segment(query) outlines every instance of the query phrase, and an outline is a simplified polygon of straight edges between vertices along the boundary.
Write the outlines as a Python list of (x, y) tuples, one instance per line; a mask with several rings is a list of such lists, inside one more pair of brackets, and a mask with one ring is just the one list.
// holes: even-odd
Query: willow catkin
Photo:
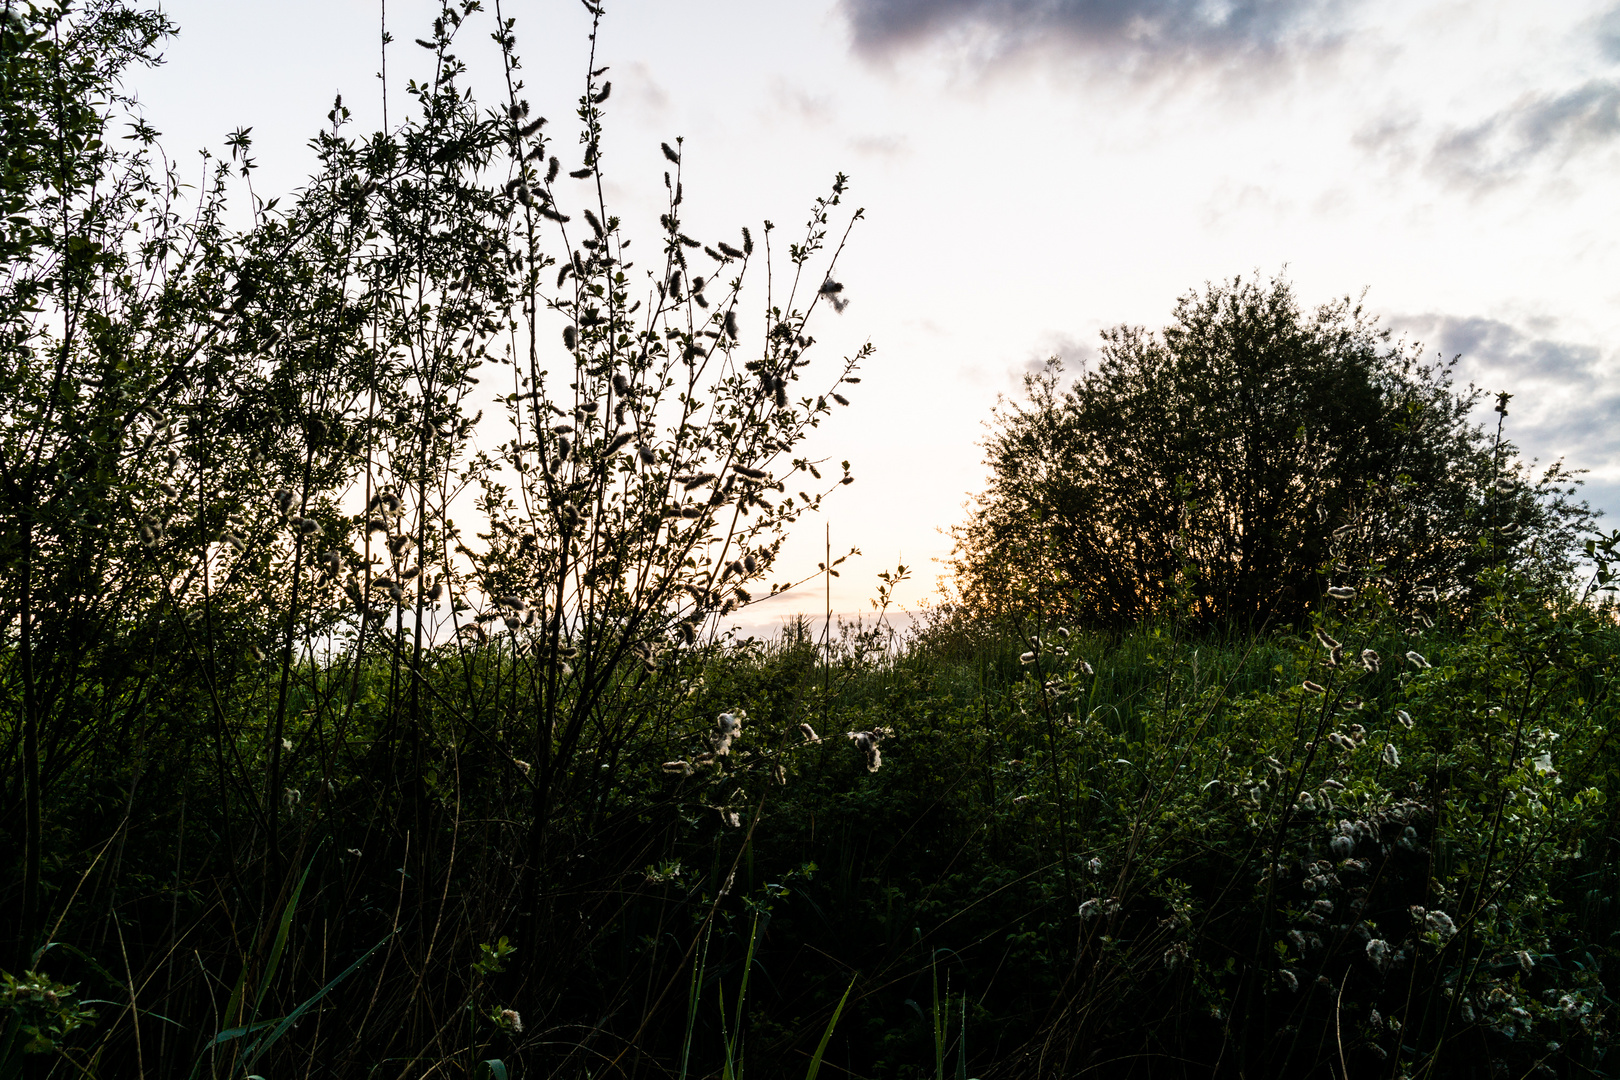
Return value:
[(882, 760), (879, 744), (882, 735), (874, 731), (852, 731), (846, 733), (864, 759), (866, 768), (869, 773), (875, 773), (881, 768)]

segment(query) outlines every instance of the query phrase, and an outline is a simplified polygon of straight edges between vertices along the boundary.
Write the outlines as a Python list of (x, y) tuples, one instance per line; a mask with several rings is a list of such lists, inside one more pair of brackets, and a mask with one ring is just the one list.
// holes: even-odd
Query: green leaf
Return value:
[(220, 1044), (264, 1028), (270, 1027), (280, 1022), (281, 1018), (276, 1018), (245, 1025), (226, 1029), (216, 1034), (210, 1045), (216, 1046)]
[(308, 1009), (319, 1002), (337, 986), (357, 970), (392, 938), (391, 932), (347, 968), (286, 1016), (269, 1036), (249, 1049), (244, 1071), (251, 1068)]
[(258, 997), (255, 1006), (255, 1014), (261, 1008), (274, 977), (285, 948), (291, 925), (303, 888), (314, 865), (314, 854), (311, 858), (283, 912), (265, 972), (261, 980)]
[(833, 1013), (809, 1064), (806, 1075), (806, 1080), (816, 1080), (825, 1052), (849, 995), (853, 988), (858, 973), (851, 980)]

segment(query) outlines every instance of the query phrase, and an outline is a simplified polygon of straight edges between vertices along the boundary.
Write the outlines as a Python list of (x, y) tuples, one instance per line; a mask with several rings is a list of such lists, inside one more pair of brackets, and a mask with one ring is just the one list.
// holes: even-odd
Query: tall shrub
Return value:
[[(290, 1024), (360, 970), (375, 980), (370, 1009), (340, 1014), (304, 1050), (341, 1031), (332, 1069), (393, 1057), (465, 1060), (522, 1030), (506, 1014), (574, 1016), (582, 923), (566, 915), (606, 903), (645, 842), (650, 780), (673, 741), (707, 741), (715, 721), (681, 704), (727, 616), (785, 583), (764, 583), (785, 530), (851, 474), (805, 458), (801, 441), (835, 409), (869, 349), (815, 375), (809, 318), (846, 302), (832, 274), (849, 224), (842, 175), (783, 251), (770, 223), (704, 244), (683, 224), (682, 143), (666, 146), (668, 203), (642, 270), (627, 229), (605, 203), (603, 121), (612, 86), (592, 47), (576, 109), (580, 142), (554, 137), (524, 94), (512, 20), (473, 1), (445, 5), (417, 45), (432, 56), (432, 77), (409, 83), (410, 117), (385, 131), (357, 136), (340, 97), (314, 141), (316, 173), (285, 201), (254, 193), (252, 140), (241, 130), (190, 195), (118, 86), (127, 66), (152, 62), (171, 26), (162, 16), (102, 0), (73, 9), (6, 6), (5, 274), (0, 276), (0, 648), (4, 855), (24, 871), (0, 889), (17, 944), (2, 963), (20, 970), (118, 951), (129, 986), (166, 985), (159, 1015), (186, 1018), (183, 1038), (134, 1009), (97, 1028), (95, 1056), (146, 1046), (167, 1073), (265, 1069), (297, 1039)], [(493, 29), (506, 97), (486, 107), (468, 92), (464, 51)], [(167, 866), (158, 907), (122, 891), (128, 865)], [(506, 944), (471, 975), (466, 960), (506, 934), (519, 942), (515, 965)], [(763, 296), (745, 308), (744, 284), (764, 275)], [(246, 209), (228, 219), (226, 193), (240, 190)], [(121, 144), (109, 132), (132, 119), (136, 138)]]
[(1393, 340), (1358, 304), (1346, 299), (1303, 312), (1285, 279), (1264, 282), (1233, 279), (1183, 296), (1162, 332), (1121, 325), (1104, 333), (1100, 360), (1067, 386), (1056, 363), (1026, 380), (1027, 401), (1002, 407), (986, 444), (991, 480), (956, 537), (955, 569), (967, 597), (980, 608), (1039, 607), (1055, 617), (1115, 626), (1170, 612), (1257, 625), (1269, 618), (1294, 620), (1334, 582), (1320, 573), (1334, 544), (1344, 556), (1339, 572), (1389, 576), (1403, 598), (1423, 588), (1471, 595), (1475, 571), (1505, 556), (1522, 565), (1535, 564), (1549, 583), (1565, 572), (1589, 511), (1570, 500), (1572, 475), (1557, 462), (1536, 475), (1512, 446), (1471, 420), (1481, 391), (1454, 387), (1451, 363), (1424, 364), (1419, 346)]

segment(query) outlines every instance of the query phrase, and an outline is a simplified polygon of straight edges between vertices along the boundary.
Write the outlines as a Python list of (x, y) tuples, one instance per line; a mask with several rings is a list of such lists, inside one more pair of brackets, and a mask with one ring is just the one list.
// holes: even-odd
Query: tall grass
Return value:
[[(544, 983), (512, 983), (477, 929), (524, 821), (511, 796), (520, 773), (499, 751), (501, 702), (526, 708), (518, 658), (490, 649), (470, 671), (457, 653), (431, 654), (423, 678), (433, 700), (467, 701), (468, 686), (489, 689), (490, 740), (474, 742), (444, 712), (437, 797), (458, 810), (434, 844), (456, 858), (440, 871), (437, 927), (408, 921), (409, 865), (369, 856), (378, 826), (358, 809), (376, 781), (372, 723), (362, 712), (328, 749), (336, 795), (301, 827), (313, 841), (262, 964), (230, 947), (229, 884), (210, 869), (207, 759), (155, 790), (80, 811), (78, 834), (117, 833), (121, 867), (83, 855), (87, 883), (56, 934), (91, 956), (131, 957), (116, 985), (62, 952), (52, 974), (120, 1005), (64, 1043), (80, 1062), (110, 1060), (140, 1038), (151, 1062), (238, 1053), (313, 1074), (374, 1068), (407, 1076), (484, 1061), (569, 1075), (776, 1075), (820, 1068), (864, 1076), (1068, 1076), (1151, 1068), (1453, 1075), (1544, 1060), (1601, 1069), (1609, 1021), (1601, 974), (1616, 934), (1608, 681), (1616, 639), (1611, 625), (1580, 609), (1503, 602), (1499, 619), (1403, 637), (1370, 594), (1322, 623), (1350, 656), (1375, 647), (1380, 670), (1334, 666), (1314, 636), (1186, 636), (1167, 626), (1111, 636), (981, 634), (970, 646), (942, 623), (881, 654), (848, 633), (828, 652), (804, 632), (692, 655), (666, 720), (636, 741), (586, 744), (615, 780), (568, 808), (572, 845), (552, 886), (567, 923), (552, 930)], [(688, 775), (661, 766), (704, 744), (719, 712), (743, 707), (748, 717), (727, 756)], [(416, 1045), (400, 1040), (401, 1005), (416, 994), (440, 1020), (436, 1037)], [(874, 773), (843, 732), (893, 728)], [(387, 665), (342, 672), (364, 702), (391, 684)], [(437, 934), (427, 966), (412, 968), (393, 942), (409, 933)], [(177, 821), (177, 797), (189, 803), (184, 833), (165, 836), (148, 823)], [(154, 882), (130, 868), (168, 864), (178, 873)], [(259, 737), (247, 727), (230, 753), (249, 754)], [(1402, 658), (1404, 644), (1423, 648), (1426, 669)], [(295, 744), (320, 736), (299, 723), (288, 726)]]

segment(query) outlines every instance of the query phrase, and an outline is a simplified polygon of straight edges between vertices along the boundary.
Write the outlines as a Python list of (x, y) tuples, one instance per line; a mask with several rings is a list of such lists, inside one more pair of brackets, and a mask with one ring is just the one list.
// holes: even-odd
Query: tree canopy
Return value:
[[(987, 612), (1019, 606), (1093, 624), (1124, 625), (1177, 610), (1205, 621), (1292, 619), (1338, 580), (1380, 579), (1398, 596), (1429, 590), (1467, 596), (1483, 567), (1507, 560), (1551, 577), (1566, 572), (1580, 532), (1592, 516), (1584, 503), (1572, 502), (1574, 475), (1557, 462), (1535, 474), (1512, 443), (1473, 420), (1484, 391), (1454, 385), (1455, 359), (1425, 362), (1421, 345), (1396, 339), (1354, 300), (1343, 298), (1306, 313), (1283, 277), (1268, 282), (1238, 278), (1183, 295), (1162, 331), (1121, 325), (1104, 332), (1100, 359), (1067, 386), (1060, 362), (1025, 378), (1026, 401), (999, 406), (986, 444), (990, 481), (956, 535), (954, 567), (965, 601)], [(1507, 396), (1498, 396), (1499, 421), (1506, 418)]]

